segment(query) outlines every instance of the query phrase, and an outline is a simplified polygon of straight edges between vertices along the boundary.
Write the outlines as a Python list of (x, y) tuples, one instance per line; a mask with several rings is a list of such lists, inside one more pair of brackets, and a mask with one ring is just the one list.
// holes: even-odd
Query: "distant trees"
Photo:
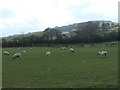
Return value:
[[(68, 38), (62, 38), (62, 37), (61, 35), (57, 35), (56, 38), (57, 39), (46, 39), (43, 37), (32, 36), (20, 38), (18, 39), (19, 38), (12, 40), (8, 40), (2, 39), (2, 46), (5, 47), (17, 47), (32, 46), (44, 45), (53, 44), (68, 44), (83, 43), (94, 43), (101, 42), (110, 41), (114, 41), (120, 39), (119, 37), (118, 39), (118, 33), (114, 32), (113, 33), (105, 34), (104, 35), (104, 36), (97, 35), (95, 34), (88, 38), (81, 37), (79, 36), (75, 36)], [(16, 41), (19, 40), (19, 42)]]
[(107, 23), (102, 23), (102, 28), (101, 26), (102, 30), (103, 31), (104, 31), (108, 30), (109, 26), (108, 28), (109, 24)]
[(56, 39), (56, 35), (57, 37), (60, 33), (61, 35), (61, 32), (53, 28), (49, 28), (45, 29), (45, 30), (42, 37), (45, 39), (50, 40)]
[(82, 39), (83, 39), (88, 42), (93, 40), (91, 39), (96, 37), (93, 37), (97, 35), (94, 35), (98, 32), (99, 28), (99, 24), (97, 23), (95, 23), (91, 21), (84, 23), (80, 23), (83, 24), (78, 26), (77, 36)]

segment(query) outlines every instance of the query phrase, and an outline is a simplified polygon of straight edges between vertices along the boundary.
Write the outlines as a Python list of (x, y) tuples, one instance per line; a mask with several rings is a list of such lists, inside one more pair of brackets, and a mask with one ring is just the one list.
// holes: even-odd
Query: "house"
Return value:
[(61, 33), (65, 39), (65, 37), (70, 37), (70, 32), (63, 32)]

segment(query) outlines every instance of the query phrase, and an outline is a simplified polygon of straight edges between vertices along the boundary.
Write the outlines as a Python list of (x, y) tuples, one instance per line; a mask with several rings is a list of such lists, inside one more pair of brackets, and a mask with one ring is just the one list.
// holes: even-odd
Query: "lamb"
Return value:
[(51, 53), (50, 52), (46, 52), (46, 56), (50, 55)]
[(15, 53), (13, 56), (13, 60), (18, 58), (21, 59), (21, 53)]
[(9, 55), (11, 54), (7, 51), (4, 51), (4, 55)]

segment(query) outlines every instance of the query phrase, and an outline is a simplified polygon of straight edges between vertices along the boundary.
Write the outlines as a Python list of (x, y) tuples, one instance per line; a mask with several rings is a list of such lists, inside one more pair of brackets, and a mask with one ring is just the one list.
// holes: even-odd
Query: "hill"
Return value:
[(25, 34), (16, 34), (12, 36), (4, 37), (2, 38), (8, 39), (12, 39), (18, 37), (28, 36), (33, 35), (38, 36), (42, 36), (46, 31), (46, 29), (48, 33), (49, 31), (49, 34), (58, 32), (58, 33), (62, 32), (61, 33), (67, 32), (71, 32), (73, 30), (79, 30), (84, 27), (88, 28), (87, 27), (87, 25), (86, 27), (87, 23), (93, 23), (97, 25), (98, 25), (99, 29), (100, 30), (104, 30), (102, 31), (110, 29), (111, 30), (118, 30), (114, 28), (118, 27), (117, 26), (117, 23), (116, 22), (101, 20), (97, 20), (99, 21), (91, 21), (79, 23), (75, 23), (70, 25), (67, 25), (59, 27), (57, 26), (53, 28), (46, 28), (44, 31), (32, 32)]

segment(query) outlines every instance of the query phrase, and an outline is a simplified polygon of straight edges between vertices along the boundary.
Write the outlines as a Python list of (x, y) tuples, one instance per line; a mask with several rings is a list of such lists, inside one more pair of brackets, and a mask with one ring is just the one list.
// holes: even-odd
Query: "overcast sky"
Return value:
[(116, 22), (118, 22), (118, 1), (120, 0), (0, 0), (0, 36), (6, 36), (23, 33), (38, 31), (43, 31), (45, 28), (50, 27), (69, 25), (69, 24), (78, 23), (91, 20), (110, 20)]

